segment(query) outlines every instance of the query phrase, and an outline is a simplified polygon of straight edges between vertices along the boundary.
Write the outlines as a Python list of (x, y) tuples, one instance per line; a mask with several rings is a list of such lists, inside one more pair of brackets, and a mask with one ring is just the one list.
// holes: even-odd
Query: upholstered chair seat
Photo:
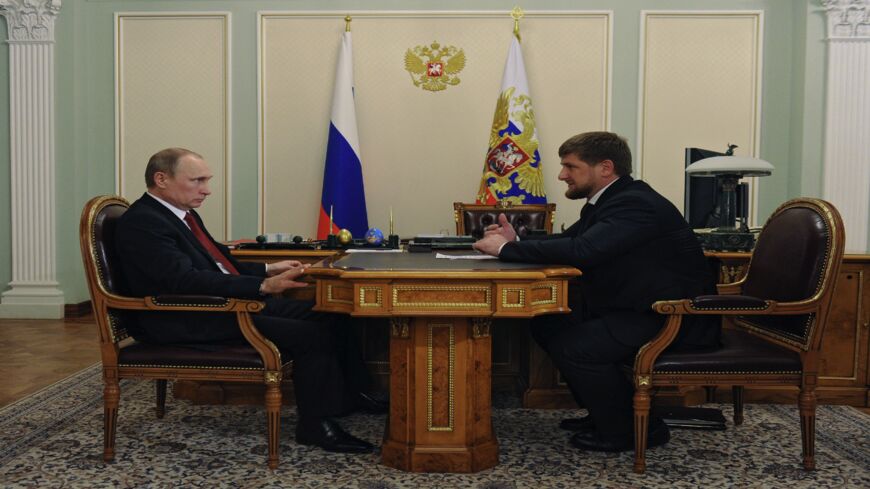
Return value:
[(688, 372), (725, 374), (733, 372), (767, 374), (787, 373), (799, 374), (801, 370), (800, 356), (797, 352), (771, 343), (741, 330), (725, 329), (722, 335), (722, 347), (706, 351), (666, 351), (659, 356), (653, 365), (653, 374), (665, 374), (669, 372)]

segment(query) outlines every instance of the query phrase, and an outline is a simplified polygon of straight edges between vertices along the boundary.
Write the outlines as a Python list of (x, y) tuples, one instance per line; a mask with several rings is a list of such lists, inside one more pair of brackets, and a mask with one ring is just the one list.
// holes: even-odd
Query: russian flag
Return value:
[[(347, 228), (356, 238), (362, 238), (368, 229), (367, 216), (358, 135), (355, 112), (353, 86), (352, 41), (351, 32), (344, 32), (338, 58), (327, 147), (317, 239), (324, 239), (330, 234), (336, 234), (342, 228)], [(333, 227), (329, 229), (330, 207), (333, 211)]]

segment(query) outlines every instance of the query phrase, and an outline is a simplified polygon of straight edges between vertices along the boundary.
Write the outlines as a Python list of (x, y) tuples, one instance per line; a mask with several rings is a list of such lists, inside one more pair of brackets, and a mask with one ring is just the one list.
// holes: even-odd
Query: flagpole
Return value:
[(514, 20), (514, 28), (513, 32), (518, 41), (521, 41), (519, 26), (519, 22), (524, 16), (524, 12), (519, 6), (515, 6), (510, 13), (510, 15)]

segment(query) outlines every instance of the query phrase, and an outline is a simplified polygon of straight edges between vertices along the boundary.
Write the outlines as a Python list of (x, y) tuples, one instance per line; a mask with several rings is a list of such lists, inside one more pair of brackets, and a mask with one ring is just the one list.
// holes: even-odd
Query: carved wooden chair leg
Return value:
[(715, 401), (717, 386), (704, 386), (705, 393), (706, 399), (704, 400), (708, 403), (711, 403), (715, 402)]
[(265, 407), (267, 419), (268, 433), (268, 465), (270, 469), (277, 469), (278, 465), (279, 434), (280, 432), (280, 418), (281, 400), (282, 396), (280, 388), (280, 381), (275, 382), (267, 382), (266, 386), (265, 401)]
[(651, 403), (650, 390), (647, 385), (642, 387), (637, 387), (633, 398), (634, 416), (634, 437), (635, 449), (634, 472), (641, 474), (645, 472), (645, 451), (647, 444), (647, 440), (649, 420), (649, 412)]
[(105, 379), (104, 392), (104, 451), (103, 458), (105, 462), (109, 462), (113, 461), (115, 454), (115, 439), (118, 409), (120, 398), (120, 389), (118, 379)]
[(815, 432), (815, 416), (817, 400), (813, 389), (802, 389), (798, 399), (801, 427), (803, 461), (803, 465), (806, 470), (815, 470), (814, 446)]
[(159, 379), (155, 380), (156, 402), (156, 406), (155, 410), (157, 418), (162, 419), (165, 414), (165, 406), (167, 383), (167, 379)]
[(743, 386), (732, 386), (733, 417), (734, 426), (738, 426), (742, 424), (744, 420), (744, 390)]

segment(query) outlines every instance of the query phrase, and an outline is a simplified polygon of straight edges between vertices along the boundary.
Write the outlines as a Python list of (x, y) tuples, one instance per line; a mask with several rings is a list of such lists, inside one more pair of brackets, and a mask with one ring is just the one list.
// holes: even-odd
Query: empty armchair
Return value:
[[(735, 426), (743, 422), (743, 385), (790, 386), (799, 390), (798, 404), (802, 437), (803, 465), (806, 470), (815, 469), (814, 446), (816, 399), (815, 392), (818, 376), (819, 354), (835, 282), (844, 251), (844, 227), (838, 211), (829, 203), (818, 199), (801, 198), (786, 202), (775, 211), (761, 231), (744, 278), (735, 283), (719, 286), (719, 295), (655, 302), (654, 311), (668, 316), (665, 326), (657, 336), (639, 350), (633, 365), (635, 425), (635, 472), (644, 473), (646, 441), (651, 390), (658, 386), (732, 386)], [(672, 352), (665, 350), (676, 336), (685, 315), (717, 314), (734, 317), (735, 328), (723, 329), (721, 349), (707, 352)]]

